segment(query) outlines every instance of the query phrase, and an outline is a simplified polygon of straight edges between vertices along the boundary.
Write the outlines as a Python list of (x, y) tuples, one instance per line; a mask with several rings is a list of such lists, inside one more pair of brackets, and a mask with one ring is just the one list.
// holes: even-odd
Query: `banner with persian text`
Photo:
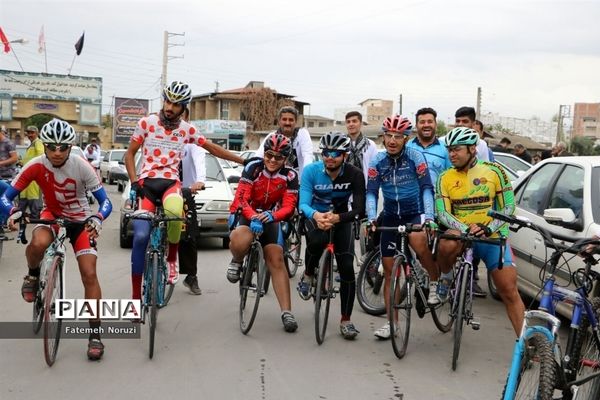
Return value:
[(139, 99), (123, 98), (115, 97), (115, 107), (113, 127), (113, 142), (125, 144), (129, 143), (131, 137), (139, 120), (148, 114), (149, 110), (149, 101), (146, 99)]

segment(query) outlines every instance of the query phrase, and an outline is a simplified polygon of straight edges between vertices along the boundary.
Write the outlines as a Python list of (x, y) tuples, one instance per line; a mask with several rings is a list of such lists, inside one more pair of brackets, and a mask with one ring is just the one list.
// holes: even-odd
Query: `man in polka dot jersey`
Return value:
[[(198, 145), (217, 157), (242, 164), (243, 160), (233, 153), (209, 141), (191, 124), (182, 119), (182, 114), (191, 100), (191, 90), (187, 84), (175, 81), (163, 89), (163, 106), (159, 114), (152, 114), (140, 120), (131, 138), (130, 145), (124, 158), (125, 165), (131, 182), (131, 190), (137, 193), (137, 209), (146, 212), (153, 212), (160, 201), (167, 216), (183, 216), (183, 200), (179, 175), (179, 168), (184, 144), (191, 143)], [(141, 299), (141, 285), (144, 268), (144, 260), (151, 227), (149, 221), (133, 220), (132, 276), (132, 299)], [(169, 283), (175, 283), (178, 279), (177, 255), (182, 225), (181, 221), (170, 221), (167, 226)], [(142, 164), (138, 175), (135, 166), (135, 156), (140, 147), (142, 151)]]

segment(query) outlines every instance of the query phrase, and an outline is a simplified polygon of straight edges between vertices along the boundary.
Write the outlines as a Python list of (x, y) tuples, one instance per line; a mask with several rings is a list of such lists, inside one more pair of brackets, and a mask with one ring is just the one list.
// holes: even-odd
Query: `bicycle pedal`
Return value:
[(332, 292), (332, 293), (335, 297), (335, 294), (339, 293), (340, 289), (338, 288), (340, 287), (334, 286)]
[(470, 323), (473, 330), (479, 330), (480, 328), (480, 322), (477, 320), (472, 320)]

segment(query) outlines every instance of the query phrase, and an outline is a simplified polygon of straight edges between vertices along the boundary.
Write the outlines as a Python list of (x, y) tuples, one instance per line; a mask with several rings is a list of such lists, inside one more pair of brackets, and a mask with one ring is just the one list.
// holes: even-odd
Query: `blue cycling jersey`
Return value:
[(367, 196), (367, 213), (369, 220), (374, 220), (377, 216), (377, 198), (381, 187), (384, 199), (383, 206), (383, 214), (402, 216), (425, 214), (425, 218), (433, 220), (434, 216), (433, 187), (426, 159), (421, 153), (411, 148), (405, 148), (399, 156), (391, 157), (385, 152), (380, 153), (372, 160), (368, 173)]
[(407, 143), (407, 148), (412, 148), (420, 152), (424, 155), (428, 165), (432, 183), (435, 188), (438, 176), (447, 169), (452, 167), (447, 150), (444, 144), (440, 142), (437, 138), (428, 146), (424, 147), (416, 136)]
[[(300, 199), (299, 208), (306, 217), (312, 218), (315, 212), (329, 212), (333, 205), (333, 212), (339, 214), (340, 222), (352, 221), (357, 214), (360, 218), (364, 215), (365, 203), (365, 189), (364, 176), (361, 170), (347, 163), (342, 164), (340, 173), (334, 180), (326, 173), (323, 161), (317, 161), (306, 166), (303, 171), (300, 186)], [(349, 211), (348, 203), (352, 195), (352, 210)]]

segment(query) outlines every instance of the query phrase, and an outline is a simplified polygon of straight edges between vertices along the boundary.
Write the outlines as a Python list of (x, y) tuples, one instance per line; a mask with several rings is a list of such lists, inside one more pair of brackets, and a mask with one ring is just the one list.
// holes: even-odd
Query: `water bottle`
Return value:
[(443, 273), (441, 274), (437, 289), (437, 293), (438, 295), (441, 299), (445, 299), (447, 297), (451, 282), (452, 282), (453, 276), (453, 272), (452, 270), (447, 273)]

